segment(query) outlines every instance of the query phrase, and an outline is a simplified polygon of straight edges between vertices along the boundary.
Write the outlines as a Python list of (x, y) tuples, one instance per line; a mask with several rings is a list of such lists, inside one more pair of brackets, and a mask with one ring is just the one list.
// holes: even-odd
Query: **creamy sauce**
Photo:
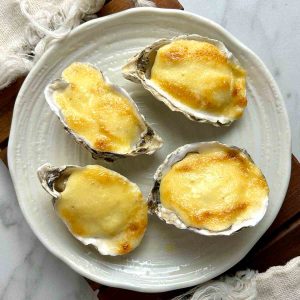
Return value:
[(263, 203), (269, 192), (268, 186), (261, 172), (246, 156), (246, 155), (234, 150), (216, 149), (201, 153), (190, 153), (182, 160), (173, 165), (171, 169), (162, 177), (160, 188), (160, 196), (161, 202), (165, 207), (174, 211), (183, 221), (187, 225), (198, 228), (203, 228), (214, 231), (220, 231), (228, 228), (235, 223), (246, 219), (251, 216), (262, 207)]
[(108, 239), (112, 239), (119, 248), (120, 255), (131, 251), (142, 237), (145, 231), (147, 224), (147, 205), (138, 187), (117, 173), (100, 166), (88, 166), (82, 169), (75, 170), (68, 179), (64, 190), (61, 194), (61, 198), (56, 203), (56, 209), (59, 215), (64, 221), (73, 234), (82, 237), (98, 237)]
[(94, 149), (105, 152), (127, 153), (139, 139), (141, 134), (145, 129), (132, 105), (126, 97), (120, 93), (114, 90), (105, 82), (101, 73), (89, 65), (81, 63), (73, 63), (63, 71), (62, 78), (70, 84), (63, 92), (57, 90), (54, 94), (55, 101), (62, 111), (68, 126), (79, 135), (87, 140)]
[(151, 72), (151, 79), (153, 82), (179, 102), (195, 110), (209, 112), (215, 115), (221, 115), (235, 119), (240, 118), (247, 103), (246, 94), (245, 72), (241, 67), (230, 62), (222, 52), (215, 46), (209, 43), (190, 40), (176, 40), (169, 44), (159, 48)]

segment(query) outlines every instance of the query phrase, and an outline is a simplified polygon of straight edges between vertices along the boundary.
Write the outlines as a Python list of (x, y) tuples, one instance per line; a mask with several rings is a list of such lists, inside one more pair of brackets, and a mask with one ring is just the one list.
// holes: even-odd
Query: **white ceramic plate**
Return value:
[[(270, 225), (276, 216), (282, 204), (289, 181), (291, 152), (290, 147), (290, 133), (287, 114), (278, 87), (263, 63), (254, 54), (220, 26), (204, 18), (185, 12), (174, 10), (148, 9), (133, 9), (113, 16), (98, 19), (87, 23), (74, 30), (65, 40), (56, 44), (43, 56), (30, 73), (23, 85), (16, 102), (9, 144), (9, 164), (21, 209), (34, 232), (47, 248), (76, 271), (95, 281), (111, 286), (147, 292), (164, 291), (191, 286), (208, 280), (222, 273), (242, 259)], [(140, 247), (130, 255), (119, 257), (104, 257), (82, 245), (72, 237), (54, 213), (49, 197), (41, 187), (36, 176), (36, 170), (41, 164), (49, 162), (55, 165), (72, 164), (82, 165), (101, 162), (92, 160), (88, 152), (74, 142), (72, 138), (66, 134), (57, 118), (50, 110), (43, 96), (44, 87), (51, 80), (58, 77), (63, 69), (74, 61), (90, 62), (101, 68), (113, 82), (125, 88), (135, 100), (145, 116), (165, 141), (164, 147), (152, 156), (142, 156), (120, 160), (110, 166), (138, 184), (146, 197), (152, 185), (152, 177), (157, 167), (169, 153), (179, 146), (188, 143), (215, 140), (245, 148), (249, 152), (266, 176), (271, 190), (269, 207), (266, 216), (260, 224), (254, 228), (244, 230), (230, 237), (205, 237), (167, 225), (154, 216), (150, 218), (149, 228)], [(138, 84), (131, 83), (122, 78), (120, 69), (127, 59), (145, 46), (162, 37), (170, 37), (186, 33), (194, 33), (223, 41), (239, 60), (248, 72), (248, 96), (249, 104), (242, 119), (228, 128), (216, 128), (212, 126), (192, 122), (179, 113), (172, 112), (162, 103), (156, 100)]]

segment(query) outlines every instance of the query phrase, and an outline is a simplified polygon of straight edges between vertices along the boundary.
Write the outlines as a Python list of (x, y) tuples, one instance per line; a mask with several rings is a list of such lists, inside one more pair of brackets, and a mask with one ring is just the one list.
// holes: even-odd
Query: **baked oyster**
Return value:
[(240, 119), (247, 104), (246, 95), (246, 72), (240, 65), (237, 59), (229, 51), (222, 42), (194, 34), (178, 36), (171, 39), (161, 39), (146, 48), (129, 60), (122, 70), (125, 78), (134, 82), (140, 82), (153, 96), (167, 105), (171, 110), (180, 112), (190, 119), (199, 122), (207, 122), (216, 126), (229, 125), (235, 120)]
[(83, 167), (68, 165), (70, 166), (54, 167), (49, 164), (45, 164), (38, 169), (38, 177), (44, 189), (51, 195), (54, 208), (57, 214), (62, 220), (73, 236), (85, 245), (92, 245), (102, 254), (111, 256), (127, 254), (136, 248), (140, 243), (146, 230), (148, 219), (148, 209), (147, 204), (140, 190), (137, 185), (131, 182), (126, 178), (118, 173), (98, 165), (90, 165)]
[(66, 68), (62, 73), (62, 78), (55, 80), (48, 85), (45, 90), (45, 97), (51, 109), (58, 117), (64, 126), (67, 132), (79, 143), (92, 153), (93, 158), (103, 158), (107, 160), (112, 161), (118, 158), (143, 154), (151, 154), (162, 146), (162, 140), (150, 127), (140, 113), (135, 103), (128, 93), (123, 89), (110, 83), (108, 79), (97, 69), (90, 64), (75, 62)]
[(269, 189), (265, 177), (245, 150), (216, 142), (204, 142), (200, 143), (188, 144), (179, 148), (170, 154), (156, 172), (154, 177), (155, 183), (149, 197), (149, 204), (150, 210), (167, 223), (172, 224), (181, 229), (187, 229), (202, 235), (230, 235), (244, 227), (255, 226), (263, 217), (267, 209)]

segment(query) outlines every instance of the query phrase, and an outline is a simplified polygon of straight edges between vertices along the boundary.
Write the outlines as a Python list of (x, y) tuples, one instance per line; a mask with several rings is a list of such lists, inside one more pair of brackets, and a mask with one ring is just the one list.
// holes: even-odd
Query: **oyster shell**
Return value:
[(101, 255), (109, 255), (113, 256), (126, 254), (132, 251), (140, 244), (146, 229), (148, 217), (148, 209), (147, 204), (141, 192), (137, 186), (126, 178), (118, 173), (98, 165), (93, 165), (82, 167), (71, 165), (59, 167), (55, 167), (49, 164), (45, 164), (37, 170), (38, 177), (43, 187), (52, 197), (52, 203), (57, 214), (67, 227), (71, 234), (82, 243), (85, 245), (93, 245)]
[[(52, 81), (46, 88), (44, 93), (47, 102), (52, 110), (58, 117), (67, 132), (74, 138), (76, 142), (83, 145), (92, 154), (93, 159), (102, 158), (109, 161), (112, 161), (118, 158), (134, 156), (141, 154), (147, 154), (149, 155), (153, 153), (162, 146), (162, 140), (146, 122), (144, 116), (140, 114), (137, 106), (128, 93), (123, 89), (111, 83), (108, 78), (105, 77), (100, 70), (89, 64), (85, 63), (73, 63), (63, 71), (73, 68), (88, 68), (93, 71), (95, 70), (102, 75), (102, 80), (104, 85), (109, 87), (112, 91), (114, 93), (123, 97), (124, 96), (128, 100), (125, 109), (129, 110), (136, 120), (137, 136), (134, 136), (134, 141), (130, 141), (130, 149), (120, 150), (122, 151), (108, 150), (105, 147), (105, 141), (98, 141), (99, 147), (95, 146), (96, 142), (92, 143), (84, 134), (80, 134), (75, 128), (79, 122), (83, 123), (79, 117), (79, 121), (75, 119), (74, 123), (75, 125), (70, 126), (67, 121), (62, 108), (58, 104), (55, 98), (56, 92), (60, 93), (66, 91), (69, 86), (71, 90), (73, 84), (68, 82), (62, 78)], [(104, 138), (108, 130), (108, 136), (110, 139), (111, 130), (104, 126), (113, 126), (112, 124), (120, 123), (113, 120), (100, 125), (99, 128), (104, 127)], [(121, 109), (117, 110), (112, 107), (111, 110), (114, 109), (113, 113), (118, 115), (114, 115), (114, 118), (118, 117), (119, 119), (123, 117)], [(120, 130), (127, 130), (126, 122), (123, 128), (120, 124)], [(100, 118), (105, 116), (99, 115), (99, 119), (91, 120), (99, 122)], [(116, 135), (118, 130), (114, 129), (113, 135)], [(102, 91), (98, 91), (99, 95)], [(121, 133), (118, 134), (122, 137)]]
[[(182, 113), (188, 118), (194, 121), (210, 123), (216, 126), (229, 125), (235, 120), (240, 118), (247, 103), (246, 96), (245, 72), (237, 60), (222, 42), (195, 34), (178, 36), (170, 39), (162, 39), (155, 42), (130, 59), (126, 65), (122, 68), (123, 76), (127, 79), (137, 83), (141, 83), (146, 90), (150, 91), (155, 98), (161, 101), (173, 111), (177, 111)], [(156, 74), (157, 79), (163, 83), (164, 87), (156, 82), (152, 78), (152, 71), (155, 65), (158, 52), (163, 46), (171, 46), (171, 44), (179, 41), (194, 41), (201, 42), (207, 48), (198, 50), (200, 56), (204, 56), (207, 61), (203, 65), (207, 69), (197, 69), (196, 76), (187, 68), (196, 63), (189, 62), (188, 67), (181, 69), (175, 74), (174, 68), (186, 59), (184, 52), (181, 47), (174, 50), (166, 50), (159, 60), (162, 65), (160, 74)], [(164, 73), (170, 63), (172, 63), (172, 77), (161, 77), (164, 76), (170, 76)], [(197, 81), (192, 88), (184, 82), (185, 78), (191, 82), (198, 78)], [(220, 59), (224, 61), (218, 70), (214, 67), (208, 64), (219, 63)], [(222, 71), (224, 67), (228, 68), (225, 73), (217, 73)], [(185, 97), (188, 102), (184, 103), (180, 97)], [(214, 53), (208, 53), (211, 46)], [(194, 55), (186, 54), (193, 57), (197, 56), (195, 51)], [(196, 99), (193, 104), (190, 99)], [(226, 81), (224, 81), (225, 76), (227, 76)], [(200, 83), (204, 85), (200, 87)], [(228, 105), (232, 105), (231, 109)]]
[[(157, 170), (154, 177), (155, 183), (148, 200), (150, 211), (156, 214), (160, 219), (181, 229), (187, 229), (202, 235), (229, 235), (245, 227), (251, 227), (256, 225), (264, 216), (267, 208), (269, 188), (264, 176), (246, 151), (237, 147), (224, 144), (215, 141), (190, 144), (181, 147), (169, 154), (163, 163)], [(239, 173), (232, 173), (231, 169), (223, 165), (218, 166), (214, 160), (207, 161), (209, 153), (217, 153), (212, 155), (221, 155), (219, 159), (232, 159), (233, 167), (238, 163), (240, 158), (242, 171)], [(197, 168), (200, 169), (201, 165), (197, 165), (197, 160), (192, 160), (186, 164), (186, 159), (197, 157), (197, 154), (205, 155), (206, 165), (202, 165), (203, 171), (197, 175)], [(167, 205), (171, 204), (172, 208), (168, 207), (162, 204), (161, 197), (165, 197)], [(200, 208), (193, 202), (196, 198), (196, 203), (203, 200), (204, 206)], [(238, 197), (231, 202), (230, 197), (236, 195), (236, 191), (239, 191)], [(196, 187), (198, 181), (201, 185), (201, 180), (203, 183), (201, 189)], [(173, 177), (164, 177), (173, 171)], [(220, 182), (223, 182), (223, 189), (219, 186)], [(250, 193), (246, 199), (245, 191)], [(210, 169), (215, 163), (216, 169)], [(238, 179), (237, 176), (241, 176), (244, 181)], [(179, 174), (178, 181), (174, 174)], [(249, 171), (243, 167), (249, 166)], [(230, 172), (226, 174), (224, 170), (229, 170)], [(237, 215), (234, 215), (236, 209), (237, 207)], [(170, 185), (171, 179), (174, 183)], [(170, 199), (175, 199), (172, 203)], [(243, 177), (242, 173), (247, 174)], [(223, 156), (223, 152), (227, 154)], [(187, 205), (182, 201), (186, 201)], [(216, 202), (220, 197), (222, 198)]]

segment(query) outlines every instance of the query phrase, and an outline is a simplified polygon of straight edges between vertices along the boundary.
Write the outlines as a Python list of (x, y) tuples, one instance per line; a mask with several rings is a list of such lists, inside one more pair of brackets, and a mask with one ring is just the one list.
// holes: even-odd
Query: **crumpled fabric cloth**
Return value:
[[(7, 86), (19, 76), (27, 74), (32, 67), (45, 51), (49, 45), (57, 40), (62, 38), (82, 22), (97, 17), (95, 13), (99, 11), (104, 4), (106, 0), (0, 0), (0, 90)], [(135, 6), (154, 6), (153, 1), (141, 0), (132, 0)]]
[(284, 266), (278, 266), (272, 267), (265, 272), (259, 273), (251, 270), (241, 271), (237, 272), (235, 276), (222, 276), (219, 278), (200, 285), (183, 294), (172, 299), (173, 300), (257, 300), (300, 300), (300, 257), (298, 256), (291, 260)]
[(257, 274), (256, 279), (256, 287), (259, 300), (272, 299), (279, 299), (300, 300), (300, 255), (290, 261), (284, 266), (280, 266), (272, 267), (265, 272)]

